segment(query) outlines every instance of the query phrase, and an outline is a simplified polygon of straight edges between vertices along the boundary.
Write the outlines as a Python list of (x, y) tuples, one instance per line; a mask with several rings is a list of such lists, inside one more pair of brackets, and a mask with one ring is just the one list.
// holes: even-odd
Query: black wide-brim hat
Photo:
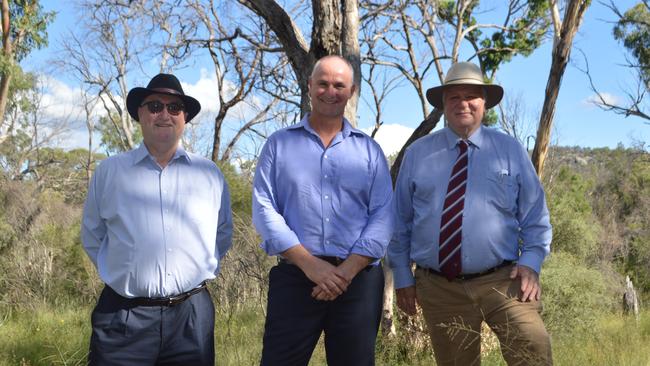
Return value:
[(136, 87), (130, 90), (127, 96), (127, 109), (130, 115), (134, 120), (139, 121), (138, 113), (138, 109), (146, 97), (152, 94), (163, 94), (177, 96), (183, 101), (187, 115), (186, 122), (190, 121), (200, 112), (201, 108), (199, 101), (192, 97), (185, 94), (179, 81), (174, 75), (161, 73), (153, 77), (146, 88)]

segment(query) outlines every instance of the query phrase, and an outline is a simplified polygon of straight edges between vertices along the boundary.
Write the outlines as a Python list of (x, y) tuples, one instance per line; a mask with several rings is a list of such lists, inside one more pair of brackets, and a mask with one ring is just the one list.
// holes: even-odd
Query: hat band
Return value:
[(481, 80), (473, 78), (468, 78), (460, 77), (462, 78), (457, 78), (445, 81), (445, 85), (450, 84), (461, 84), (461, 83), (481, 85), (490, 85), (485, 83), (483, 80)]
[(166, 88), (152, 88), (149, 90), (162, 93), (180, 95), (185, 95), (174, 89)]

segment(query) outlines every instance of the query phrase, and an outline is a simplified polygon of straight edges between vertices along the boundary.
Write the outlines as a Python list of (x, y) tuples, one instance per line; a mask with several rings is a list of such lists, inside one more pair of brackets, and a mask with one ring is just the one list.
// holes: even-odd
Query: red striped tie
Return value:
[(443, 208), (439, 241), (439, 262), (440, 270), (450, 281), (462, 272), (461, 257), (462, 223), (467, 176), (468, 154), (468, 144), (463, 140), (458, 142), (459, 150), (459, 154), (452, 171), (449, 182)]

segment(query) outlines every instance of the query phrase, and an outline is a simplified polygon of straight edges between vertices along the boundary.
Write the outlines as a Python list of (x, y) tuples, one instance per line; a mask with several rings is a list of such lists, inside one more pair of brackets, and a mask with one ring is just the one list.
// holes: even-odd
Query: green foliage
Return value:
[(90, 333), (90, 308), (58, 308), (40, 307), (29, 312), (1, 313), (0, 328), (0, 366), (19, 365), (29, 366), (34, 365), (85, 365), (86, 363)]
[[(101, 136), (101, 145), (105, 150), (107, 154), (115, 154), (129, 150), (126, 137), (123, 133), (122, 129), (116, 126), (122, 122), (120, 122), (120, 116), (114, 112), (109, 116), (101, 116), (97, 128)], [(134, 130), (132, 131), (133, 141), (136, 143), (142, 140), (142, 132), (139, 123), (135, 122), (134, 125)]]
[(604, 221), (617, 223), (614, 227), (620, 234), (621, 246), (614, 248), (614, 259), (623, 273), (629, 274), (637, 287), (646, 293), (650, 293), (650, 155), (641, 148), (627, 149), (620, 147), (614, 150), (599, 149), (594, 152), (601, 164), (599, 179), (594, 191), (592, 206), (597, 214)]
[(650, 7), (647, 2), (640, 2), (625, 12), (614, 27), (613, 32), (615, 39), (622, 41), (625, 47), (630, 51), (640, 67), (639, 68), (642, 78), (646, 86), (650, 81)]
[(243, 175), (238, 173), (233, 165), (222, 162), (218, 162), (218, 165), (225, 177), (229, 187), (231, 198), (231, 205), (233, 212), (234, 212), (243, 217), (250, 217), (252, 210), (252, 183)]
[(494, 109), (490, 109), (485, 112), (482, 122), (485, 126), (494, 126), (498, 121), (498, 115)]
[(638, 323), (632, 318), (622, 316), (618, 314), (609, 314), (598, 318), (594, 325), (593, 331), (586, 333), (573, 332), (562, 337), (554, 337), (553, 352), (555, 363), (561, 365), (650, 365), (650, 312), (642, 313)]
[(592, 213), (591, 207), (588, 197), (592, 184), (566, 166), (562, 166), (550, 189), (548, 203), (553, 229), (553, 237), (552, 250), (569, 253), (584, 261), (589, 258), (593, 259), (598, 243), (600, 228)]
[(543, 265), (541, 280), (544, 291), (543, 296), (544, 307), (543, 316), (546, 326), (552, 334), (569, 333), (579, 334), (590, 331), (596, 323), (597, 318), (614, 308), (614, 301), (618, 298), (617, 294), (609, 291), (606, 279), (598, 270), (586, 267), (579, 259), (567, 253), (552, 253)]
[(19, 62), (34, 49), (39, 49), (48, 45), (46, 28), (54, 19), (56, 12), (43, 12), (42, 6), (37, 1), (29, 0), (10, 0), (9, 5), (11, 24), (11, 37), (14, 41), (19, 40), (14, 46), (15, 60)]
[[(520, 54), (524, 56), (529, 56), (534, 50), (540, 46), (551, 23), (549, 15), (549, 2), (545, 0), (535, 0), (527, 2), (526, 10), (522, 16), (516, 19), (507, 29), (501, 30), (485, 35), (478, 28), (468, 34), (468, 39), (475, 45), (479, 45), (486, 51), (479, 54), (479, 58), (482, 69), (486, 75), (493, 74), (502, 64), (510, 61), (515, 55)], [(469, 24), (475, 24), (476, 20), (472, 20)]]

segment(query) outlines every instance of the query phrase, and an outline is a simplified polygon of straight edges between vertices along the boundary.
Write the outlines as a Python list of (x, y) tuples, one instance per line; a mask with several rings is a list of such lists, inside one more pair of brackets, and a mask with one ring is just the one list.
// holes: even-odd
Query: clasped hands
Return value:
[(324, 301), (332, 301), (345, 292), (356, 275), (363, 269), (370, 264), (373, 259), (371, 258), (356, 254), (352, 254), (339, 265), (335, 266), (317, 257), (312, 257), (309, 264), (305, 268), (301, 268), (308, 278), (316, 284), (313, 289), (311, 295), (314, 299)]
[(316, 284), (313, 289), (311, 295), (315, 300), (329, 301), (333, 300), (345, 292), (358, 272), (367, 266), (374, 259), (356, 254), (352, 254), (337, 267), (322, 259), (312, 255), (301, 245), (296, 245), (282, 253), (282, 255), (300, 268), (310, 280)]
[(307, 267), (304, 271), (307, 277), (317, 285), (313, 287), (311, 295), (314, 299), (324, 301), (332, 301), (345, 292), (358, 272), (353, 269), (350, 263), (346, 260), (337, 267), (319, 258), (315, 257), (313, 264)]

